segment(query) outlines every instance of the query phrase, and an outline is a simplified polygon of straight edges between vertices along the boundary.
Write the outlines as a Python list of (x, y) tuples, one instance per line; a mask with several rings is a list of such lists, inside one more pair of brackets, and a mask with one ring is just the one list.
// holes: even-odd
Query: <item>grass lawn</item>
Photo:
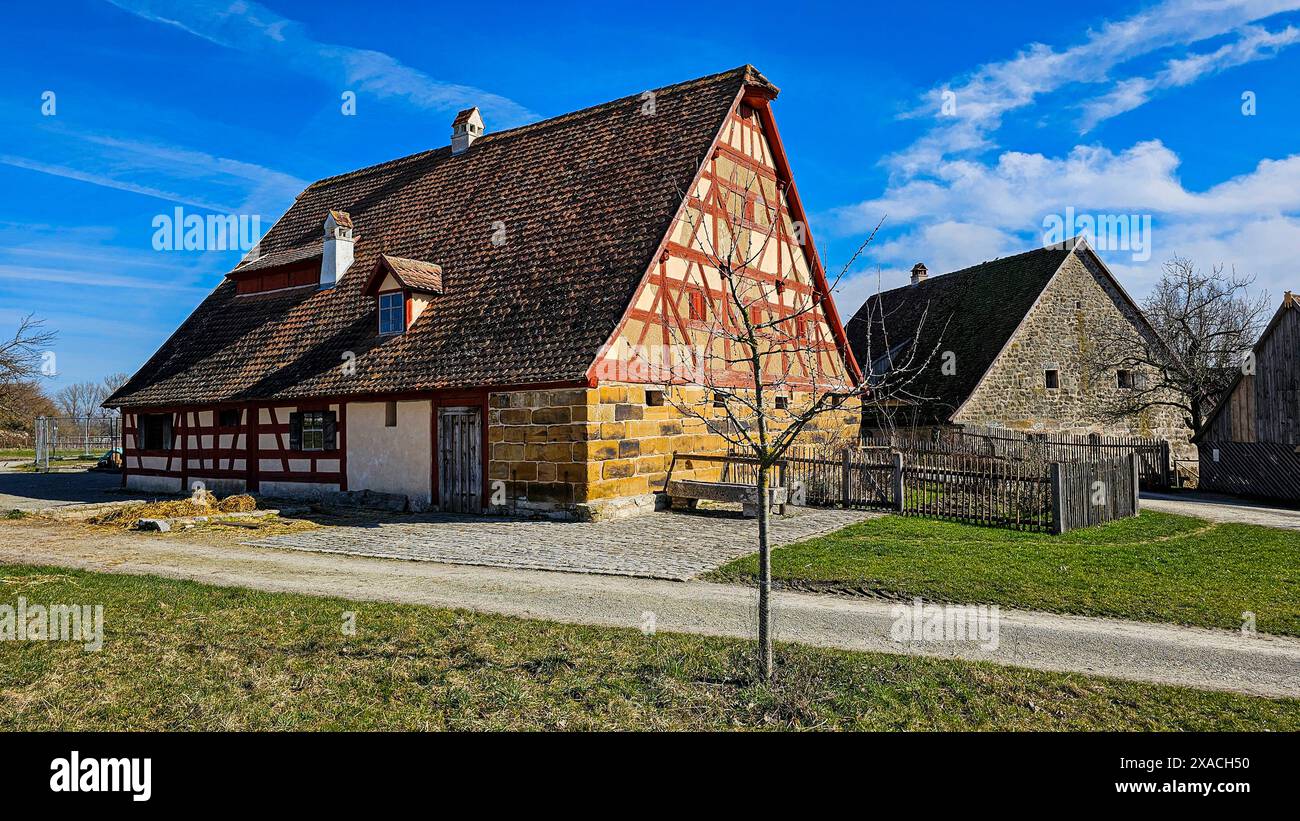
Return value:
[[(638, 630), (576, 626), (426, 607), (359, 602), (214, 587), (159, 578), (0, 565), (0, 604), (103, 604), (105, 628), (104, 649), (93, 653), (74, 643), (0, 641), (0, 730), (109, 729), (732, 729), (736, 728), (1086, 730), (1300, 730), (1300, 701), (1264, 699), (948, 660), (779, 646), (779, 680), (772, 688), (751, 683), (749, 647), (746, 642), (674, 634), (642, 635)], [(344, 612), (355, 612), (356, 635), (343, 635)]]
[[(35, 449), (6, 449), (0, 448), (0, 459), (35, 459)], [(85, 455), (82, 450), (68, 450), (66, 451), (57, 451), (52, 454), (52, 458), (81, 458)], [(98, 458), (99, 454), (95, 454), (93, 458)]]
[[(1148, 511), (1137, 517), (1054, 536), (893, 515), (868, 521), (819, 538), (773, 550), (773, 578), (790, 586), (844, 592), (872, 591), (888, 595), (967, 603), (984, 603), (1062, 613), (1116, 617), (1239, 630), (1245, 610), (1255, 613), (1258, 631), (1300, 636), (1300, 533), (1249, 525), (1211, 523), (1192, 518)], [(752, 582), (757, 572), (757, 557), (750, 556), (725, 565), (710, 575), (715, 580)]]

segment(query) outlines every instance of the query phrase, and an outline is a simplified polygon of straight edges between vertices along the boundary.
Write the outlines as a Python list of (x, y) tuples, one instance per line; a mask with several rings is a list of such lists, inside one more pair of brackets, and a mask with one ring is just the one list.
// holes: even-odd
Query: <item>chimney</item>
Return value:
[(484, 123), (477, 107), (473, 107), (459, 112), (453, 122), (453, 129), (451, 141), (452, 155), (459, 155), (468, 149), (474, 140), (481, 136), (484, 132)]
[(354, 241), (352, 220), (347, 212), (330, 210), (324, 223), (324, 240), (319, 284), (322, 289), (333, 287), (344, 275), (353, 262)]
[(915, 286), (927, 279), (927, 271), (926, 267), (923, 263), (919, 262), (911, 269), (911, 285)]

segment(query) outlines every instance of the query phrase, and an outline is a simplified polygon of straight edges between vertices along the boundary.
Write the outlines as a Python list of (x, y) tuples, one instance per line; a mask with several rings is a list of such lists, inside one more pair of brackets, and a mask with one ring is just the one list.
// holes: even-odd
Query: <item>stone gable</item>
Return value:
[[(1195, 451), (1187, 443), (1191, 433), (1182, 423), (1182, 416), (1175, 408), (1152, 408), (1120, 422), (1103, 422), (1103, 410), (1120, 391), (1115, 370), (1096, 372), (1090, 360), (1090, 347), (1100, 328), (1129, 323), (1148, 339), (1152, 333), (1102, 270), (1086, 255), (1075, 253), (1067, 257), (1056, 275), (953, 420), (963, 424), (1000, 425), (1016, 429), (1058, 432), (1153, 436), (1169, 440), (1175, 454), (1181, 458), (1194, 458)], [(1058, 370), (1059, 388), (1047, 388), (1046, 370)]]

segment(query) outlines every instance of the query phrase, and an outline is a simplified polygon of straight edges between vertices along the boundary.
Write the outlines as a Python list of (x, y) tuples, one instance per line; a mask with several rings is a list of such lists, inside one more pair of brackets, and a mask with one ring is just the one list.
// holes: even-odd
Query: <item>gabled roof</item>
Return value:
[(381, 254), (364, 293), (374, 294), (386, 275), (391, 274), (401, 287), (408, 290), (439, 294), (443, 293), (442, 269), (438, 264), (417, 260), (413, 260)]
[[(921, 404), (927, 421), (946, 422), (977, 386), (1071, 251), (1067, 248), (1042, 248), (981, 264), (871, 296), (845, 327), (854, 353), (864, 369), (883, 367), (882, 358), (890, 357), (900, 365), (910, 360), (915, 367), (933, 358), (907, 391), (925, 398)], [(941, 370), (943, 352), (948, 351), (955, 353), (956, 372), (946, 376)]]
[[(1289, 290), (1284, 293), (1283, 301), (1265, 328), (1252, 348), (1252, 353), (1257, 354), (1262, 350), (1265, 343), (1280, 323), (1287, 311), (1292, 310), (1300, 311), (1300, 299)], [(1211, 428), (1245, 376), (1245, 372), (1239, 369), (1231, 384), (1224, 392), (1218, 403), (1207, 417), (1199, 429), (1192, 437), (1193, 442), (1200, 441)]]
[[(329, 211), (347, 210), (358, 234), (353, 265), (335, 288), (303, 288), (236, 296), (235, 282), (225, 279), (160, 349), (106, 404), (140, 406), (580, 381), (622, 315), (725, 118), (746, 85), (777, 92), (753, 67), (745, 67), (656, 90), (654, 115), (644, 113), (640, 94), (523, 127), (480, 136), (467, 151), (453, 157), (449, 145), (317, 182), (308, 187), (261, 241), (262, 257), (240, 271), (269, 258), (302, 260), (320, 252), (323, 221)], [(381, 253), (410, 260), (437, 260), (445, 271), (445, 293), (400, 336), (380, 338), (374, 333), (374, 300), (362, 292)], [(337, 366), (347, 352), (355, 355), (355, 375)]]

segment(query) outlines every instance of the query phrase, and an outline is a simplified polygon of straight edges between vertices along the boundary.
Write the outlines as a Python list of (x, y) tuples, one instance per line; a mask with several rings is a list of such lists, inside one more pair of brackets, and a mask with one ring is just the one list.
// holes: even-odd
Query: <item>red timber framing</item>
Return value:
[[(719, 224), (729, 219), (725, 197), (743, 198), (743, 226), (761, 237), (770, 231), (776, 254), (776, 273), (748, 270), (755, 281), (772, 283), (778, 299), (786, 292), (793, 293), (795, 304), (814, 305), (792, 321), (796, 330), (827, 325), (834, 344), (821, 343), (811, 346), (818, 354), (836, 352), (854, 381), (861, 381), (861, 372), (852, 354), (821, 264), (770, 107), (772, 93), (748, 86), (739, 94), (689, 189), (627, 311), (608, 341), (606, 350), (622, 337), (635, 346), (668, 345), (689, 337), (691, 329), (703, 329), (708, 324), (694, 319), (685, 307), (705, 298), (716, 308), (706, 313), (725, 327), (737, 321), (725, 293), (709, 285), (703, 271), (711, 265), (708, 256), (693, 245), (706, 219), (712, 221), (713, 236), (717, 237)], [(765, 207), (760, 199), (762, 184), (747, 191), (719, 171), (719, 160), (728, 161), (774, 185), (778, 196)], [(800, 246), (787, 226), (798, 223), (804, 227), (802, 248), (811, 285), (786, 276), (794, 262), (787, 256), (786, 245)], [(754, 153), (769, 154), (770, 168), (724, 140), (732, 128), (739, 128), (744, 147)], [(766, 316), (795, 312), (787, 305), (769, 301), (757, 307)], [(667, 273), (670, 258), (687, 263), (686, 278), (676, 280)], [(637, 307), (638, 299), (648, 284), (656, 287), (649, 307)], [(630, 320), (640, 320), (640, 332), (636, 338), (624, 337)], [(754, 220), (757, 208), (765, 208), (767, 217), (775, 222), (775, 228)], [(698, 195), (702, 180), (709, 186), (702, 200)], [(714, 384), (727, 384), (727, 377), (715, 374)], [(587, 373), (595, 374), (602, 363), (598, 360)], [(744, 376), (738, 376), (737, 385), (745, 385)], [(767, 153), (760, 150), (766, 137)]]
[[(182, 488), (189, 489), (190, 480), (219, 479), (245, 480), (248, 491), (257, 491), (262, 481), (338, 484), (341, 490), (347, 490), (346, 449), (346, 403), (339, 400), (304, 399), (262, 403), (223, 403), (199, 405), (123, 409), (123, 482), (130, 475), (173, 477), (180, 479)], [(311, 411), (336, 409), (336, 448), (329, 450), (289, 450), (289, 414), (294, 411)], [(170, 414), (172, 418), (172, 448), (168, 451), (149, 451), (138, 448), (140, 419), (144, 414)], [(220, 426), (222, 410), (239, 412), (239, 424), (232, 427)], [(272, 435), (276, 444), (270, 449), (261, 446), (261, 435)], [(267, 470), (260, 462), (265, 459), (280, 462), (277, 469)], [(293, 469), (291, 462), (307, 462), (307, 469)], [(338, 464), (334, 469), (326, 469), (321, 462)], [(259, 418), (264, 410), (270, 422)]]
[[(489, 397), (491, 393), (594, 386), (586, 380), (527, 385), (508, 385), (458, 390), (422, 391), (251, 402), (123, 409), (123, 484), (130, 475), (163, 476), (181, 479), (182, 487), (188, 488), (190, 479), (225, 478), (245, 480), (248, 492), (258, 492), (262, 481), (338, 484), (341, 490), (347, 490), (346, 406), (350, 403), (396, 401), (430, 401), (431, 499), (436, 506), (438, 490), (437, 417), (439, 407), (478, 407), (480, 415), (481, 498), (486, 506), (490, 497), (489, 464)], [(289, 411), (325, 410), (337, 407), (337, 448), (329, 451), (289, 451)], [(171, 451), (141, 451), (138, 447), (138, 419), (145, 413), (170, 413), (174, 422)], [(221, 410), (239, 409), (241, 422), (236, 430), (219, 426)], [(142, 467), (141, 457), (154, 461), (166, 457), (165, 467)], [(290, 462), (309, 459), (310, 470), (292, 470)], [(231, 438), (227, 446), (219, 437), (243, 433), (244, 448), (237, 447), (238, 438)], [(319, 462), (338, 459), (338, 470), (322, 470)], [(268, 449), (260, 445), (261, 435), (273, 435), (275, 446)], [(260, 463), (265, 460), (278, 462), (276, 470), (268, 470)], [(192, 435), (198, 445), (185, 450), (184, 445)], [(203, 412), (211, 413), (209, 424), (201, 424)], [(266, 410), (269, 421), (260, 421), (261, 412)]]

